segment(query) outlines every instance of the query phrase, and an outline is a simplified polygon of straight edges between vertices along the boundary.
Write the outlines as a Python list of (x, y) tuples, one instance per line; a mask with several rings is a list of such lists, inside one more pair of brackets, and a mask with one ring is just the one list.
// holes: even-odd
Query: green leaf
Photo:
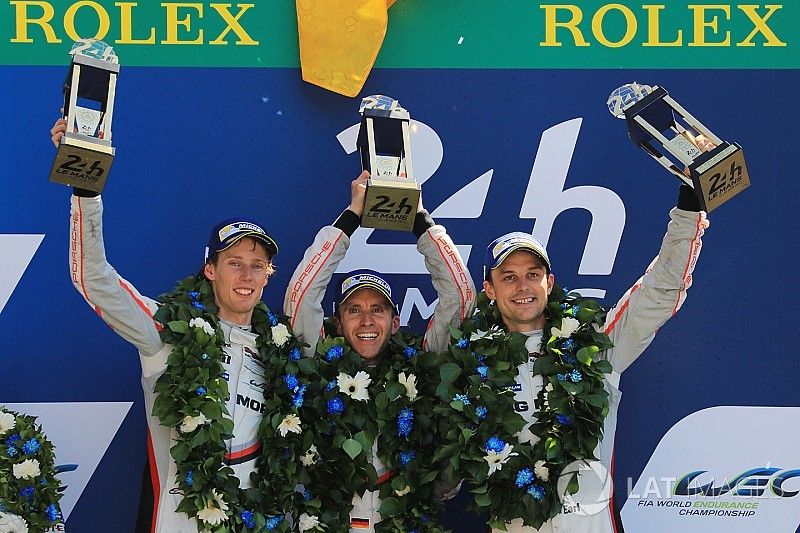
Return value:
[(579, 485), (577, 473), (574, 473), (571, 477), (569, 482), (567, 486), (567, 490), (569, 494), (576, 494), (579, 489)]
[(491, 496), (486, 492), (481, 493), (476, 493), (474, 499), (476, 504), (481, 507), (489, 507), (491, 504)]
[(188, 322), (180, 320), (170, 321), (167, 325), (170, 330), (176, 333), (186, 333), (188, 330)]
[(180, 442), (171, 448), (170, 452), (174, 460), (178, 463), (180, 463), (188, 458), (189, 454), (189, 448), (186, 443)]
[(385, 517), (395, 515), (399, 513), (403, 509), (398, 499), (394, 497), (384, 498), (379, 509), (380, 514)]
[(357, 441), (353, 439), (348, 439), (343, 442), (342, 447), (351, 459), (355, 460), (358, 456), (363, 450), (362, 445)]
[(599, 351), (598, 347), (594, 345), (590, 345), (583, 348), (578, 351), (576, 355), (577, 359), (588, 366), (591, 366), (593, 357)]
[(613, 370), (611, 363), (604, 359), (599, 359), (601, 360), (596, 361), (594, 365), (596, 370), (602, 373), (606, 374), (610, 374)]
[(591, 394), (586, 397), (587, 403), (596, 407), (602, 408), (607, 405), (607, 393), (605, 394)]
[(440, 367), (440, 375), (442, 383), (450, 384), (454, 382), (461, 373), (461, 368), (457, 364), (453, 363), (447, 363)]

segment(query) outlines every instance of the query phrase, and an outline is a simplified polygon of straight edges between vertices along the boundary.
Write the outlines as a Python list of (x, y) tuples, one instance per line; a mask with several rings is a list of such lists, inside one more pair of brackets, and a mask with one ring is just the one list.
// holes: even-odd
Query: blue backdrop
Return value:
[[(616, 439), (615, 496), (621, 506), (630, 477), (636, 479), (662, 435), (678, 420), (699, 409), (719, 405), (796, 405), (796, 343), (792, 332), (798, 291), (796, 201), (800, 188), (795, 178), (798, 107), (791, 101), (800, 89), (797, 71), (691, 71), (375, 70), (361, 94), (389, 93), (440, 136), (443, 147), (443, 162), (423, 187), (425, 203), (431, 211), (487, 170), (494, 170), (485, 204), (478, 218), (441, 218), (456, 243), (475, 245), (468, 264), (475, 280), (480, 281), (484, 246), (495, 236), (514, 229), (530, 231), (535, 221), (519, 216), (542, 131), (571, 119), (583, 119), (565, 187), (592, 185), (613, 190), (624, 202), (626, 221), (611, 275), (577, 274), (592, 218), (584, 209), (568, 209), (557, 217), (548, 244), (558, 282), (571, 287), (591, 287), (606, 290), (610, 306), (639, 277), (657, 252), (679, 183), (628, 140), (625, 124), (610, 117), (604, 102), (612, 89), (634, 80), (661, 85), (722, 138), (745, 146), (752, 184), (744, 193), (712, 214), (694, 281), (683, 309), (661, 330), (648, 350), (622, 377), (623, 396)], [(279, 242), (278, 271), (265, 291), (266, 304), (279, 309), (288, 278), (317, 228), (332, 221), (349, 201), (349, 182), (360, 170), (357, 155), (346, 153), (335, 136), (358, 121), (358, 102), (302, 83), (296, 69), (123, 68), (118, 84), (113, 141), (118, 151), (104, 195), (107, 254), (113, 265), (143, 293), (154, 297), (200, 266), (209, 229), (218, 220), (244, 213), (260, 218)], [(0, 402), (131, 401), (135, 403), (66, 524), (70, 532), (94, 531), (103, 523), (120, 532), (133, 530), (145, 452), (145, 424), (137, 353), (100, 321), (71, 286), (68, 274), (68, 188), (46, 181), (55, 153), (47, 132), (58, 115), (65, 67), (1, 67), (0, 72), (2, 182), (0, 234), (45, 234), (44, 240), (0, 317)], [(417, 286), (428, 303), (435, 297), (425, 275), (395, 275), (399, 294)], [(370, 243), (411, 243), (410, 235), (374, 233)], [(476, 531), (467, 519), (451, 511), (450, 522), (458, 532)], [(415, 309), (409, 326), (421, 329), (423, 320)]]

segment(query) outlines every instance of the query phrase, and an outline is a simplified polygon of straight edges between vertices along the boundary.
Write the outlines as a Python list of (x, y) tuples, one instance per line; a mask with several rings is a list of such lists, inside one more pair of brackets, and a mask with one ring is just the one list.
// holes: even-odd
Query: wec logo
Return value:
[[(700, 481), (694, 482), (708, 471), (699, 470), (688, 473), (676, 481), (673, 495), (682, 496), (696, 496), (700, 495), (714, 497), (726, 495), (757, 497), (762, 496), (768, 488), (773, 495), (786, 498), (795, 496), (800, 493), (800, 484), (797, 479), (794, 483), (786, 483), (790, 480), (800, 477), (800, 469), (785, 470), (772, 467), (762, 467), (746, 471), (729, 481), (725, 479), (716, 487), (713, 479), (702, 485)], [(791, 490), (792, 486), (799, 490)]]
[(0, 313), (2, 311), (32, 259), (45, 235), (0, 235)]

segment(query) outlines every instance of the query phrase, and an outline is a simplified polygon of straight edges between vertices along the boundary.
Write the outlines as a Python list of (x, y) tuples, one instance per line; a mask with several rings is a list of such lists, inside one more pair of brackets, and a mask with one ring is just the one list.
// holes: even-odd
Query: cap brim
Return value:
[(548, 259), (542, 255), (541, 251), (531, 245), (524, 243), (520, 243), (510, 247), (509, 249), (504, 251), (494, 262), (494, 264), (489, 270), (493, 270), (499, 267), (511, 253), (521, 250), (527, 251), (533, 254), (540, 259), (548, 270), (550, 270), (550, 264)]
[(278, 247), (276, 242), (265, 234), (253, 231), (248, 231), (237, 235), (225, 246), (218, 249), (215, 254), (228, 249), (243, 238), (248, 237), (252, 238), (261, 242), (265, 245), (272, 257), (278, 253)]

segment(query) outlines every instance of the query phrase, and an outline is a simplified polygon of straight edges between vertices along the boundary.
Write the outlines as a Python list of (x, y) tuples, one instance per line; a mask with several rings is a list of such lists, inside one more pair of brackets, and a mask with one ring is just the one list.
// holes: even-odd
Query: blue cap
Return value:
[(484, 279), (488, 279), (489, 271), (496, 268), (513, 252), (519, 250), (529, 251), (538, 257), (544, 264), (549, 274), (551, 268), (550, 261), (544, 245), (530, 234), (521, 232), (511, 232), (497, 238), (487, 247), (484, 268)]
[(335, 313), (337, 308), (349, 297), (358, 290), (364, 288), (369, 288), (378, 292), (383, 295), (394, 309), (397, 313), (397, 307), (392, 298), (392, 290), (390, 285), (383, 275), (372, 270), (366, 269), (358, 269), (350, 272), (344, 275), (337, 284), (333, 307)]
[(241, 217), (239, 218), (229, 219), (219, 223), (213, 228), (205, 252), (205, 260), (206, 262), (220, 252), (229, 248), (241, 239), (245, 237), (250, 237), (264, 244), (270, 257), (274, 256), (278, 251), (278, 246), (274, 239), (268, 235), (261, 225), (251, 219)]

